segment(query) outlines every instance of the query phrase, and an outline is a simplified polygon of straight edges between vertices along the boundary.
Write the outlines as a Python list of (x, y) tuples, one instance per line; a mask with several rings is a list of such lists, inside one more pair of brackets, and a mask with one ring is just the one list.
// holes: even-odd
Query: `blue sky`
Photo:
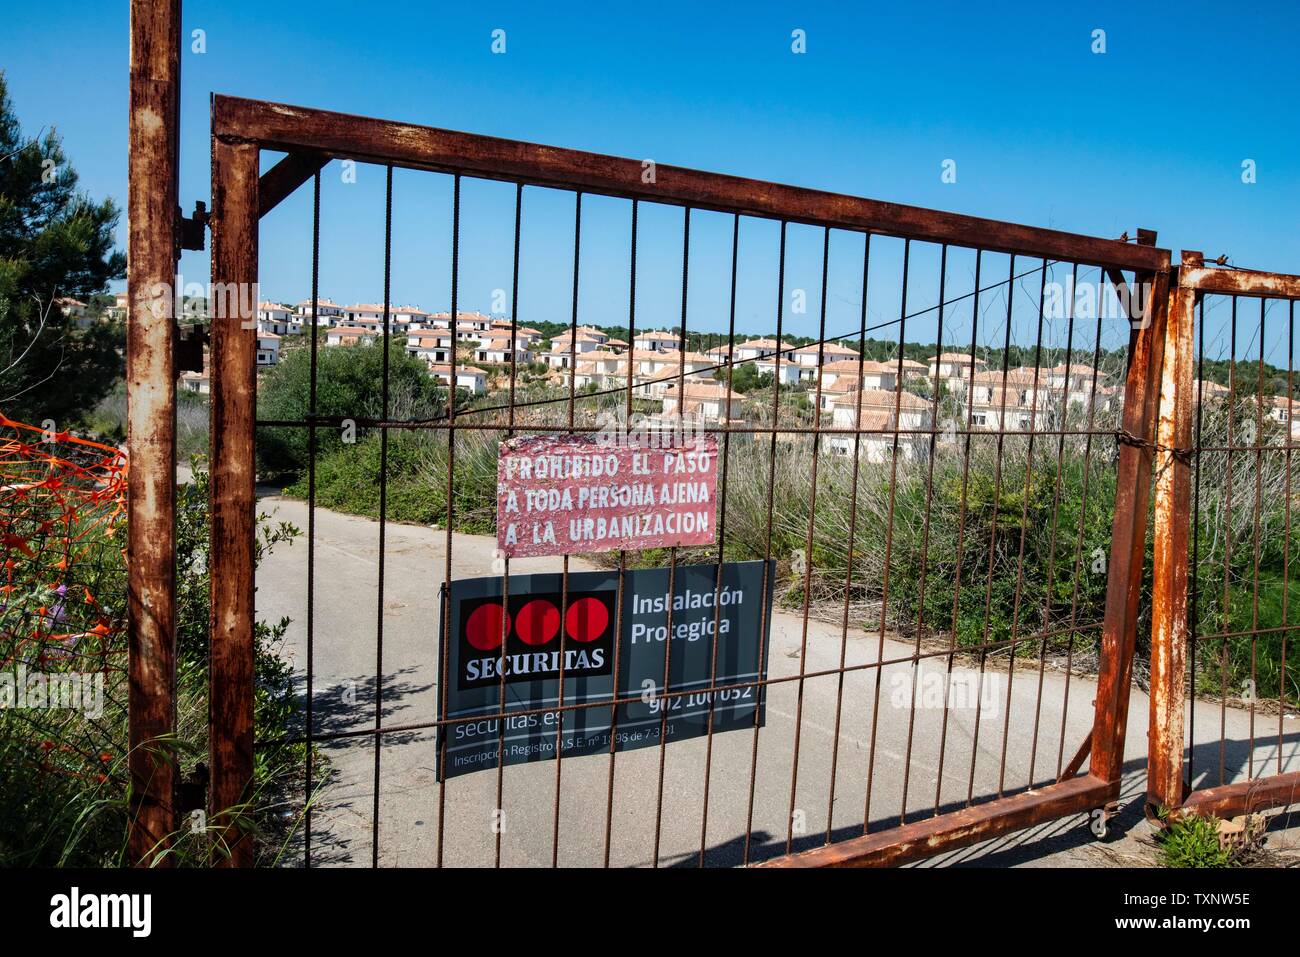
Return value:
[[(1291, 114), (1297, 95), (1295, 6), (1187, 4), (1177, 11), (1137, 4), (863, 5), (750, 4), (743, 14), (705, 4), (585, 4), (566, 16), (557, 5), (205, 1), (185, 3), (185, 32), (205, 30), (206, 53), (183, 55), (182, 205), (208, 198), (208, 96), (213, 90), (640, 158), (1106, 236), (1143, 226), (1158, 229), (1164, 247), (1197, 249), (1257, 268), (1300, 272), (1300, 131)], [(69, 1), (57, 11), (31, 4), (6, 11), (0, 59), (25, 128), (56, 125), (89, 192), (126, 198), (127, 3)], [(362, 166), (355, 184), (341, 184), (337, 164), (323, 174), (322, 293), (344, 302), (382, 298), (383, 169)], [(392, 299), (433, 309), (448, 305), (449, 189), (445, 176), (396, 172)], [(528, 189), (525, 196), (519, 319), (570, 319), (573, 195)], [(509, 289), (513, 187), (465, 183), (460, 305), (489, 310), (493, 289)], [(579, 322), (627, 321), (627, 204), (594, 197), (584, 200)], [(682, 212), (643, 206), (637, 324), (671, 324), (680, 313)], [(291, 301), (308, 294), (310, 207), (304, 190), (263, 221), (262, 294)], [(731, 226), (728, 218), (701, 212), (693, 216), (689, 320), (691, 327), (725, 330)], [(744, 222), (737, 325), (758, 332), (774, 326), (776, 230), (772, 223)], [(857, 328), (861, 289), (861, 237), (833, 233), (827, 332)], [(821, 237), (817, 230), (791, 226), (786, 287), (807, 290), (809, 311), (786, 319), (805, 335), (817, 332)], [(908, 287), (911, 306), (932, 306), (939, 287), (930, 251), (915, 248), (919, 272)], [(873, 240), (873, 284), (881, 290), (899, 286), (897, 244)], [(954, 253), (948, 296), (970, 289), (971, 258)], [(872, 292), (871, 322), (897, 318), (898, 298)], [(206, 256), (187, 253), (181, 267), (186, 279), (207, 280)], [(968, 337), (970, 317), (945, 316), (945, 337)], [(507, 53), (491, 53), (491, 30), (506, 30)], [(791, 53), (791, 30), (806, 30), (807, 53)], [(917, 320), (906, 338), (933, 339), (935, 328)], [(1242, 160), (1256, 161), (1258, 182), (1241, 183)], [(943, 160), (956, 160), (957, 183), (940, 182)], [(1092, 53), (1092, 30), (1106, 30), (1106, 53)]]

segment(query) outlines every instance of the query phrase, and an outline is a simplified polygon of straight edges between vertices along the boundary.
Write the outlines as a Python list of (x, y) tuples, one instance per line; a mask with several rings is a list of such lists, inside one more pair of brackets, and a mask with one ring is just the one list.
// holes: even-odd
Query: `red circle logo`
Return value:
[(599, 637), (605, 630), (609, 621), (609, 613), (604, 603), (593, 597), (583, 597), (572, 603), (567, 611), (565, 625), (568, 636), (577, 642), (590, 642)]
[(501, 605), (496, 603), (488, 603), (475, 608), (470, 614), (466, 622), (466, 638), (470, 645), (477, 650), (488, 651), (498, 648), (501, 644), (503, 635), (510, 629), (510, 618)]
[(560, 615), (553, 603), (542, 599), (534, 599), (518, 610), (515, 622), (516, 632), (521, 640), (527, 645), (542, 645), (553, 639), (559, 630)]

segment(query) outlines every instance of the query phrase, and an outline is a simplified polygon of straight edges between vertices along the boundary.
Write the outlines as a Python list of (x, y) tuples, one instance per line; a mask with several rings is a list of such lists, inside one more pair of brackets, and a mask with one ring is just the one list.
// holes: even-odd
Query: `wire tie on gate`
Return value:
[(1190, 465), (1195, 455), (1195, 450), (1188, 448), (1175, 448), (1147, 440), (1121, 427), (1115, 431), (1116, 438), (1119, 443), (1160, 452), (1168, 452), (1174, 460), (1186, 465)]

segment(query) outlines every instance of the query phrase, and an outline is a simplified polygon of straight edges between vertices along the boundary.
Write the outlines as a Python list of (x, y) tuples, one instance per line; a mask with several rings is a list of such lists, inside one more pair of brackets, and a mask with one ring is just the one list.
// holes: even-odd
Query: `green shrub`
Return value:
[(1218, 818), (1193, 815), (1185, 815), (1170, 819), (1162, 812), (1167, 821), (1166, 827), (1157, 836), (1158, 855), (1162, 866), (1174, 868), (1226, 868), (1234, 866), (1232, 850), (1222, 846), (1218, 834)]
[[(317, 349), (316, 413), (323, 418), (382, 418), (384, 411), (382, 386), (383, 378), (384, 345), (380, 344), (332, 347)], [(446, 405), (446, 389), (430, 376), (424, 361), (406, 354), (403, 343), (395, 339), (388, 344), (389, 378), (388, 416), (394, 419), (429, 418), (438, 414)], [(266, 420), (304, 420), (310, 408), (311, 356), (309, 349), (292, 350), (262, 376), (258, 394), (258, 418)], [(307, 465), (310, 431), (303, 427), (268, 427), (257, 430), (257, 450), (260, 471), (267, 475), (295, 475)], [(327, 455), (343, 447), (342, 430), (331, 426), (316, 429), (317, 454)]]

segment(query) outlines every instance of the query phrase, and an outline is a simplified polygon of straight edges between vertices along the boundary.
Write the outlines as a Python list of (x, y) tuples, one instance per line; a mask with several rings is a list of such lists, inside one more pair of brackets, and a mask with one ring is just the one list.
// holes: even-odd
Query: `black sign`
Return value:
[[(707, 734), (711, 716), (713, 733), (763, 725), (764, 688), (744, 683), (765, 677), (767, 639), (770, 628), (774, 564), (757, 561), (721, 565), (702, 565), (677, 567), (670, 598), (668, 568), (626, 571), (621, 609), (617, 571), (570, 573), (566, 595), (561, 574), (511, 575), (505, 599), (501, 577), (454, 581), (442, 597), (449, 605), (452, 638), (439, 672), (447, 690), (447, 718), (465, 718), (443, 727), (446, 769), (439, 767), (439, 779), (497, 766), (499, 754), (507, 764), (609, 752), (611, 736), (618, 751), (630, 749)], [(564, 711), (546, 709), (559, 703), (562, 674)], [(663, 688), (666, 656), (670, 670), (667, 694)], [(528, 713), (497, 720), (499, 711)], [(598, 706), (614, 699), (616, 689), (622, 705)]]

